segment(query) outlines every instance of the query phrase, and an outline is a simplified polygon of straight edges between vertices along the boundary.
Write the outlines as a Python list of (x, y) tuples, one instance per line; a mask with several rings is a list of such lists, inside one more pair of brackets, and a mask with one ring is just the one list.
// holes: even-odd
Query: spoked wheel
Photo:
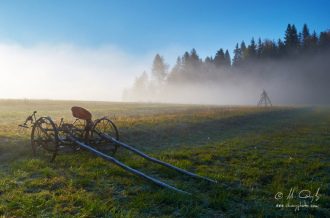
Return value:
[(35, 157), (45, 158), (50, 159), (50, 163), (54, 161), (57, 155), (58, 149), (58, 132), (56, 127), (52, 120), (48, 117), (40, 117), (33, 126), (31, 136), (31, 140), (32, 150)]
[(102, 133), (118, 141), (119, 140), (119, 136), (117, 128), (113, 122), (109, 119), (105, 117), (105, 118), (100, 119), (95, 121), (95, 123), (92, 129), (92, 134), (91, 134), (93, 142), (95, 143), (95, 148), (103, 152), (108, 151), (110, 151), (112, 156), (116, 153), (118, 146), (114, 143), (101, 137), (101, 133)]

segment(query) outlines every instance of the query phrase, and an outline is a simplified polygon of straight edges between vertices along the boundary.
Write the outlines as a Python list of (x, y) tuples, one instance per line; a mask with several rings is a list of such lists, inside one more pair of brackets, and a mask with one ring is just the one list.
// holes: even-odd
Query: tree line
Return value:
[[(303, 25), (302, 31), (298, 33), (295, 25), (288, 24), (284, 36), (284, 40), (278, 39), (277, 41), (273, 40), (259, 38), (257, 42), (252, 38), (250, 44), (246, 45), (244, 41), (237, 43), (233, 53), (235, 57), (231, 58), (228, 50), (224, 51), (221, 47), (216, 53), (214, 57), (210, 56), (202, 60), (194, 49), (178, 57), (176, 63), (170, 71), (169, 66), (165, 61), (163, 57), (157, 53), (153, 61), (150, 78), (146, 71), (136, 78), (132, 87), (124, 90), (123, 97), (123, 101), (139, 101), (162, 102), (168, 97), (171, 89), (181, 87), (185, 84), (192, 84), (202, 86), (209, 86), (223, 84), (229, 78), (252, 74), (256, 71), (271, 74), (272, 70), (265, 70), (268, 63), (279, 63), (284, 62), (293, 64), (302, 59), (309, 61), (315, 60), (324, 55), (329, 55), (330, 51), (330, 30), (323, 31), (318, 34), (314, 31), (311, 33), (306, 23)], [(176, 89), (176, 93), (180, 94), (180, 89)]]

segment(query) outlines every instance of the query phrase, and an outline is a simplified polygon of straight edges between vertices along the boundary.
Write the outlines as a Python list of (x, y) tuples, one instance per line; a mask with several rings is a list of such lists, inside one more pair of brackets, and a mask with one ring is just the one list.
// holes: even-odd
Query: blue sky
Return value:
[(232, 52), (236, 43), (245, 40), (248, 44), (252, 37), (258, 38), (283, 39), (285, 29), (288, 23), (295, 24), (299, 32), (305, 22), (307, 23), (311, 31), (315, 29), (317, 33), (330, 28), (329, 1), (311, 1), (307, 3), (303, 1), (250, 1), (246, 0), (232, 1), (194, 1), (190, 0), (120, 1), (86, 1), (82, 0), (74, 1), (18, 1), (0, 1), (0, 40), (4, 42), (13, 41), (26, 46), (34, 45), (41, 42), (54, 44), (65, 43), (72, 43), (79, 46), (90, 47), (96, 47), (108, 44), (115, 45), (129, 52), (136, 54), (142, 54), (163, 49), (170, 46), (186, 47), (190, 49), (194, 48), (206, 55), (214, 55), (218, 49), (225, 48)]
[[(283, 39), (285, 30), (288, 23), (295, 24), (299, 32), (306, 22), (311, 32), (316, 30), (317, 34), (330, 28), (329, 1), (256, 1), (241, 0), (213, 1), (174, 0), (134, 1), (98, 1), (72, 0), (68, 1), (60, 0), (54, 1), (36, 0), (24, 1), (13, 0), (11, 1), (0, 1), (0, 44), (5, 47), (2, 52), (16, 50), (16, 55), (29, 54), (43, 54), (34, 60), (33, 69), (37, 69), (40, 57), (47, 55), (47, 51), (54, 51), (48, 57), (66, 56), (65, 50), (72, 54), (69, 59), (76, 55), (80, 62), (86, 62), (78, 56), (83, 53), (86, 59), (92, 59), (97, 56), (104, 59), (115, 56), (131, 61), (120, 65), (116, 72), (127, 76), (122, 81), (132, 82), (135, 76), (141, 74), (143, 70), (150, 71), (153, 58), (159, 52), (172, 67), (177, 57), (194, 47), (202, 60), (207, 56), (214, 56), (219, 48), (228, 49), (232, 53), (236, 44), (244, 40), (248, 45), (252, 37), (272, 40)], [(9, 65), (5, 71), (0, 68), (2, 74), (11, 72)], [(135, 64), (129, 69), (118, 69), (130, 64)], [(95, 59), (98, 64), (110, 67), (106, 63), (101, 64)], [(0, 91), (0, 98), (6, 98)], [(97, 66), (94, 62), (88, 66)], [(19, 98), (20, 94), (12, 96)], [(94, 67), (87, 68), (92, 71)], [(40, 97), (48, 98), (46, 96), (35, 96)], [(76, 98), (73, 94), (72, 98)]]

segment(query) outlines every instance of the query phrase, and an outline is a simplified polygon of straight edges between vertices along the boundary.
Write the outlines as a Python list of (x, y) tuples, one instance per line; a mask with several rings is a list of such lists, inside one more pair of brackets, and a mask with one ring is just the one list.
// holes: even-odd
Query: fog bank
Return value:
[[(273, 104), (274, 105), (295, 105), (318, 104), (330, 104), (330, 55), (327, 53), (322, 55), (312, 57), (302, 57), (291, 60), (272, 60), (260, 62), (251, 62), (242, 69), (217, 69), (217, 75), (211, 79), (185, 82), (169, 83), (165, 84), (161, 90), (144, 86), (145, 90), (139, 90), (134, 86), (125, 92), (124, 100), (129, 101), (159, 102), (174, 103), (214, 104), (233, 105), (257, 105), (264, 88)], [(200, 73), (200, 75), (208, 75), (207, 70)], [(152, 76), (149, 80), (152, 84)]]

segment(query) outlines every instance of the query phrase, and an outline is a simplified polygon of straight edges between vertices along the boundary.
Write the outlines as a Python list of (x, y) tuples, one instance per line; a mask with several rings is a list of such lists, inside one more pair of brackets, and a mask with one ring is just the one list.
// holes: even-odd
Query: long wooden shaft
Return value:
[(145, 158), (146, 159), (151, 161), (162, 165), (169, 168), (173, 169), (177, 171), (188, 175), (192, 177), (199, 178), (201, 178), (205, 180), (210, 182), (217, 183), (217, 181), (201, 176), (195, 174), (184, 170), (182, 169), (169, 164), (155, 159), (150, 157), (147, 155), (123, 143), (118, 141), (111, 137), (103, 133), (100, 133), (100, 136), (106, 139), (115, 143), (120, 146), (133, 152)]
[(115, 159), (100, 152), (80, 142), (72, 137), (68, 135), (67, 134), (67, 138), (72, 141), (76, 144), (97, 155), (107, 160), (124, 169), (130, 172), (147, 180), (163, 187), (171, 189), (175, 191), (182, 192), (180, 193), (191, 194), (189, 193), (173, 187), (162, 182), (152, 178), (144, 174), (125, 165)]

